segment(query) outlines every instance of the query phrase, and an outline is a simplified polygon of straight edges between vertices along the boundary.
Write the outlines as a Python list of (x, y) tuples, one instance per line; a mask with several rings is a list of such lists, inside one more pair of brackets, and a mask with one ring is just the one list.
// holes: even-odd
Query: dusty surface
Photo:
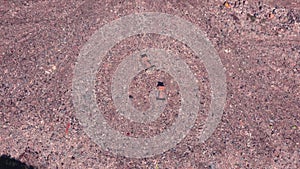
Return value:
[[(229, 1), (227, 7), (223, 5), (224, 1), (171, 1), (167, 2), (141, 1), (49, 1), (4, 1), (0, 6), (0, 38), (0, 63), (1, 67), (0, 80), (0, 146), (1, 154), (6, 154), (39, 168), (210, 168), (214, 169), (237, 168), (300, 168), (300, 51), (300, 8), (296, 0), (286, 1)], [(174, 148), (160, 155), (143, 159), (133, 159), (115, 156), (109, 152), (104, 151), (87, 136), (75, 116), (71, 95), (72, 77), (74, 66), (80, 50), (92, 34), (103, 25), (115, 19), (129, 14), (144, 11), (163, 12), (181, 17), (199, 26), (207, 36), (217, 51), (226, 70), (227, 82), (227, 99), (222, 120), (213, 135), (204, 144), (198, 144), (194, 136), (201, 127), (201, 116), (188, 136)], [(131, 137), (149, 137), (161, 132), (174, 122), (180, 101), (177, 93), (178, 83), (171, 84), (172, 78), (167, 72), (158, 71), (150, 74), (141, 73), (131, 82), (129, 92), (137, 109), (143, 110), (149, 106), (148, 93), (156, 84), (158, 80), (164, 80), (168, 87), (169, 101), (166, 110), (160, 118), (148, 126), (132, 123), (114, 114), (114, 107), (110, 99), (110, 78), (120, 60), (137, 50), (147, 47), (158, 47), (180, 53), (199, 81), (201, 96), (202, 112), (208, 111), (210, 100), (210, 86), (204, 65), (193, 57), (192, 51), (183, 44), (173, 39), (157, 35), (148, 34), (131, 37), (116, 45), (107, 56), (97, 75), (97, 93), (98, 105), (105, 109), (105, 117), (114, 128)]]

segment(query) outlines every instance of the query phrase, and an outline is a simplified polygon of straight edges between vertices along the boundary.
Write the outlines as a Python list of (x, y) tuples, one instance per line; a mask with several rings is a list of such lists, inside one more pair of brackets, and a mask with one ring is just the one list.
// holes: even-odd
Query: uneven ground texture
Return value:
[[(0, 155), (5, 154), (38, 168), (121, 168), (137, 168), (226, 169), (236, 168), (295, 169), (300, 168), (300, 24), (300, 5), (298, 0), (254, 0), (250, 1), (232, 0), (226, 4), (221, 0), (154, 1), (150, 0), (122, 1), (65, 0), (47, 1), (13, 1), (1, 0), (0, 5), (0, 139)], [(126, 15), (141, 12), (162, 12), (181, 17), (195, 24), (202, 29), (215, 48), (226, 70), (227, 88), (227, 99), (221, 122), (211, 137), (200, 145), (194, 137), (202, 124), (198, 120), (188, 136), (172, 149), (162, 154), (150, 158), (134, 159), (117, 156), (103, 150), (87, 136), (75, 115), (72, 99), (72, 80), (75, 63), (81, 49), (94, 32), (107, 23)], [(128, 38), (115, 45), (104, 59), (97, 74), (97, 92), (98, 107), (105, 111), (104, 116), (113, 128), (130, 137), (150, 137), (161, 132), (175, 121), (180, 103), (178, 92), (178, 85), (167, 72), (159, 71), (138, 74), (129, 87), (129, 92), (132, 103), (139, 111), (149, 108), (149, 93), (155, 86), (158, 81), (164, 81), (168, 87), (168, 104), (162, 116), (148, 126), (133, 123), (116, 115), (110, 92), (111, 77), (121, 60), (136, 51), (149, 47), (167, 49), (179, 53), (191, 69), (198, 81), (201, 98), (202, 112), (208, 112), (210, 102), (210, 88), (208, 76), (204, 65), (193, 57), (193, 53), (188, 47), (172, 38), (153, 34), (143, 34)]]

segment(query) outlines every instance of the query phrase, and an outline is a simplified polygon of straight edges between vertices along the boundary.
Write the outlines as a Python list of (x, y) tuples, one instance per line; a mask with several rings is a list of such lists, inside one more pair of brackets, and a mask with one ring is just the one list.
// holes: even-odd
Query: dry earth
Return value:
[[(298, 0), (281, 1), (277, 0), (248, 1), (232, 0), (225, 5), (223, 0), (154, 1), (150, 0), (122, 1), (65, 0), (47, 1), (11, 1), (3, 0), (0, 4), (0, 124), (0, 155), (6, 154), (38, 168), (142, 168), (222, 169), (237, 168), (292, 169), (300, 168), (300, 14), (300, 5)], [(221, 121), (211, 137), (202, 144), (197, 143), (196, 135), (201, 129), (201, 121), (206, 117), (200, 115), (190, 133), (175, 147), (164, 153), (148, 158), (137, 159), (118, 156), (102, 149), (84, 132), (83, 127), (76, 117), (72, 97), (72, 81), (75, 64), (81, 49), (96, 30), (116, 19), (130, 14), (142, 12), (161, 12), (180, 17), (197, 25), (209, 39), (217, 52), (226, 70), (227, 98)], [(181, 58), (188, 64), (198, 81), (202, 108), (199, 114), (205, 114), (209, 109), (210, 99), (210, 82), (205, 67), (188, 46), (173, 38), (155, 34), (140, 34), (123, 40), (112, 48), (104, 58), (97, 74), (96, 90), (98, 107), (104, 110), (104, 117), (113, 128), (130, 137), (150, 137), (162, 132), (176, 121), (180, 104), (180, 98), (178, 85), (170, 74), (159, 70), (148, 73), (142, 72), (136, 76), (129, 86), (129, 93), (133, 105), (139, 110), (145, 110), (150, 107), (149, 92), (156, 87), (157, 81), (164, 81), (167, 87), (168, 103), (164, 112), (157, 120), (147, 125), (131, 122), (115, 113), (116, 109), (112, 101), (110, 90), (112, 75), (122, 60), (134, 52), (145, 48), (154, 47), (169, 50), (180, 54)]]

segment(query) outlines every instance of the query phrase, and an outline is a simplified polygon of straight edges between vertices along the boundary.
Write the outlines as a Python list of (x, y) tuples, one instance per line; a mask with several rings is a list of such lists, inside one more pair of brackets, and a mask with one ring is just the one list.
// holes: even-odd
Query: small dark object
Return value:
[(34, 167), (33, 166), (29, 166), (24, 163), (23, 163), (20, 161), (10, 157), (11, 156), (5, 155), (1, 155), (0, 160), (0, 169), (34, 169)]
[(164, 86), (164, 83), (162, 82), (158, 82), (157, 87), (160, 86)]
[(143, 58), (148, 56), (146, 54), (142, 54), (141, 57)]
[(132, 99), (134, 97), (131, 95), (129, 95), (129, 98)]
[(252, 15), (248, 13), (247, 15), (248, 19), (249, 17), (252, 23), (253, 22), (256, 20), (256, 16), (254, 15)]

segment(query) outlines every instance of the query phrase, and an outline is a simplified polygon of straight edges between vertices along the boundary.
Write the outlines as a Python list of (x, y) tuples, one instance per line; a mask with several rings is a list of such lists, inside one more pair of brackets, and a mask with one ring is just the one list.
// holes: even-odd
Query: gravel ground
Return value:
[[(295, 169), (300, 168), (300, 26), (300, 6), (297, 0), (280, 0), (251, 1), (235, 0), (225, 2), (221, 0), (154, 1), (148, 0), (124, 1), (74, 1), (5, 1), (0, 2), (0, 69), (0, 155), (8, 155), (37, 168), (144, 168), (220, 169), (237, 168)], [(141, 34), (126, 38), (112, 48), (104, 58), (97, 73), (96, 86), (97, 103), (109, 125), (129, 137), (150, 137), (161, 133), (176, 121), (180, 105), (179, 85), (169, 73), (161, 70), (139, 73), (130, 83), (128, 93), (134, 107), (142, 112), (150, 107), (149, 92), (155, 89), (158, 81), (163, 81), (167, 88), (167, 105), (160, 117), (147, 125), (131, 121), (117, 114), (112, 100), (111, 83), (112, 76), (123, 59), (137, 51), (147, 48), (157, 48), (169, 50), (178, 54), (188, 65), (199, 83), (200, 100), (201, 108), (195, 124), (187, 136), (173, 148), (161, 154), (147, 158), (129, 158), (115, 155), (95, 143), (84, 131), (84, 127), (76, 117), (72, 97), (72, 79), (76, 61), (82, 48), (95, 31), (114, 20), (127, 15), (142, 12), (163, 12), (180, 17), (198, 26), (209, 39), (217, 52), (226, 70), (227, 98), (222, 119), (211, 137), (199, 145), (196, 136), (202, 129), (211, 102), (209, 77), (204, 64), (189, 47), (174, 38), (156, 34)]]

